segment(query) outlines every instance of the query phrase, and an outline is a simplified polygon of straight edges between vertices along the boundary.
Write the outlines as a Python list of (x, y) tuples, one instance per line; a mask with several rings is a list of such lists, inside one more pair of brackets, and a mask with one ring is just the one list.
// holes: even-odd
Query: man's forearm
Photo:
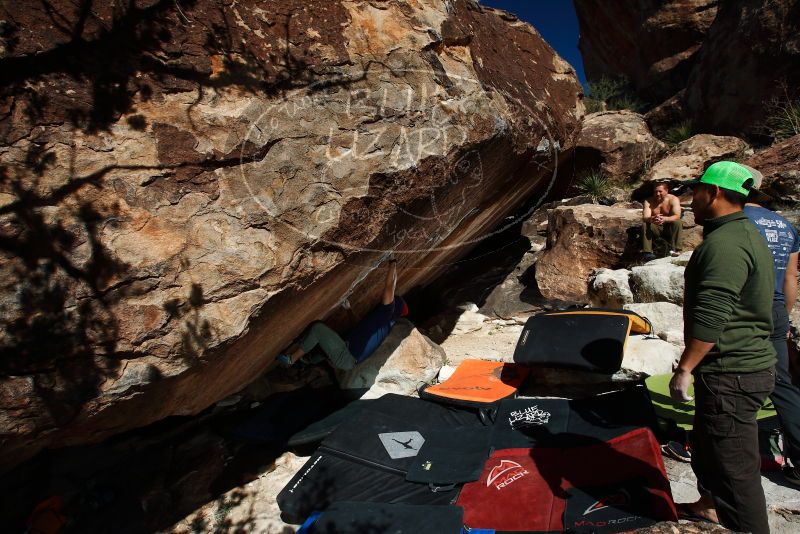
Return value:
[(382, 298), (382, 304), (387, 305), (394, 301), (396, 284), (397, 279), (396, 264), (396, 260), (391, 260), (387, 271)]
[(686, 343), (686, 346), (682, 354), (678, 365), (678, 369), (691, 373), (701, 362), (708, 353), (713, 348), (714, 343), (705, 342), (695, 338), (689, 338)]
[(796, 301), (797, 296), (798, 284), (796, 275), (789, 277), (787, 272), (787, 276), (784, 282), (784, 293), (785, 303), (787, 314), (791, 314), (791, 312)]
[(798, 253), (795, 252), (790, 254), (784, 278), (783, 290), (787, 312), (790, 315), (797, 297), (798, 287)]

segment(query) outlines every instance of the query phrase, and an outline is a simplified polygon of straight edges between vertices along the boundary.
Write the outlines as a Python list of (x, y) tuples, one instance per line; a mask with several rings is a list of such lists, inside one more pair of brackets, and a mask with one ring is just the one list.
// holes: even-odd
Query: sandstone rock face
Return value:
[(682, 247), (684, 251), (690, 251), (695, 249), (702, 243), (703, 237), (703, 227), (695, 222), (694, 214), (690, 211), (684, 208), (681, 216), (683, 230), (682, 237)]
[(630, 79), (639, 96), (653, 104), (664, 103), (648, 122), (660, 135), (668, 126), (690, 118), (698, 130), (723, 135), (737, 135), (763, 132), (764, 120), (774, 98), (796, 97), (792, 90), (800, 86), (800, 0), (777, 0), (766, 2), (746, 0), (671, 0), (659, 2), (651, 0), (574, 0), (581, 30), (580, 46), (587, 75), (591, 80), (603, 76), (625, 76)]
[(258, 2), (143, 0), (124, 3), (94, 3), (87, 13), (68, 0), (48, 0), (40, 10), (17, 2), (3, 3), (0, 55), (0, 306), (4, 323), (0, 329), (0, 471), (47, 447), (92, 441), (175, 414), (191, 415), (245, 386), (271, 365), (274, 356), (313, 320), (323, 318), (347, 296), (358, 316), (378, 300), (382, 272), (372, 272), (388, 250), (400, 258), (400, 292), (431, 280), (527, 198), (551, 185), (556, 158), (573, 148), (583, 111), (575, 72), (528, 25), (465, 0)]
[(536, 236), (532, 239), (530, 252), (524, 254), (522, 258), (509, 275), (487, 295), (486, 300), (481, 309), (485, 313), (489, 313), (495, 317), (508, 318), (521, 313), (528, 313), (539, 308), (531, 303), (533, 299), (530, 295), (535, 284), (534, 274), (534, 266), (545, 246), (545, 237)]
[(582, 131), (578, 138), (575, 153), (576, 167), (581, 168), (583, 163), (593, 163), (600, 160), (600, 169), (615, 183), (624, 183), (638, 177), (641, 172), (655, 163), (666, 151), (666, 145), (654, 137), (642, 116), (631, 111), (609, 111), (587, 115), (584, 120)]
[(679, 305), (683, 305), (684, 283), (684, 269), (690, 253), (685, 253), (680, 258), (666, 258), (649, 262), (642, 266), (633, 267), (629, 279), (630, 287), (634, 297), (634, 302), (670, 302)]
[(594, 268), (617, 268), (628, 258), (633, 256), (638, 249), (639, 244), (634, 231), (641, 227), (641, 211), (626, 204), (618, 204), (613, 206), (585, 205), (570, 207), (557, 207), (551, 212), (548, 227), (547, 249), (536, 265), (536, 280), (542, 295), (548, 299), (576, 302), (587, 302), (587, 279)]
[(765, 176), (761, 189), (775, 198), (792, 202), (800, 202), (800, 134), (774, 145), (759, 152), (747, 159), (743, 163), (757, 169)]
[(592, 307), (609, 308), (622, 308), (625, 304), (633, 303), (633, 296), (628, 281), (628, 277), (630, 273), (627, 269), (620, 269), (614, 270), (601, 268), (593, 271), (589, 278), (588, 287), (588, 292), (589, 302)]
[(663, 137), (670, 128), (686, 120), (687, 113), (684, 102), (685, 92), (684, 88), (673, 96), (659, 104), (645, 113), (644, 117), (649, 127), (656, 136)]
[(643, 178), (648, 181), (671, 180), (685, 180), (698, 178), (708, 166), (716, 162), (741, 156), (748, 148), (747, 142), (735, 137), (699, 134), (679, 144), (671, 154), (657, 162)]
[(671, 96), (684, 87), (695, 60), (695, 55), (716, 15), (720, 0), (574, 0), (580, 28), (580, 47), (587, 76), (591, 80), (605, 76), (615, 78), (621, 76), (627, 77), (642, 96), (652, 102), (659, 102)]
[(784, 97), (784, 87), (791, 91), (800, 86), (800, 0), (775, 0), (767, 2), (756, 2), (748, 0), (720, 1), (718, 13), (706, 36), (686, 87), (685, 102), (689, 115), (702, 130), (722, 134), (734, 134), (757, 130), (763, 122), (770, 100), (774, 97)]
[(377, 398), (387, 393), (395, 393), (403, 395), (414, 395), (420, 385), (427, 383), (437, 376), (445, 360), (446, 355), (444, 350), (418, 331), (409, 321), (402, 319), (395, 324), (390, 334), (373, 355), (347, 372), (340, 372), (337, 376), (341, 389), (369, 389), (362, 398)]

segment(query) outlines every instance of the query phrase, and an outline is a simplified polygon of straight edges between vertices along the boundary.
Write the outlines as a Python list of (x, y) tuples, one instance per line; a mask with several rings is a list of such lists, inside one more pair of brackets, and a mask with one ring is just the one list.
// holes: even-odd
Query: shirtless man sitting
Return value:
[(653, 251), (653, 240), (661, 238), (668, 242), (670, 248), (669, 254), (675, 256), (679, 255), (681, 248), (681, 233), (682, 229), (681, 214), (681, 208), (679, 200), (676, 196), (669, 193), (668, 182), (659, 182), (654, 185), (653, 195), (644, 201), (642, 216), (643, 225), (642, 234), (642, 242), (643, 260), (649, 261), (655, 258)]

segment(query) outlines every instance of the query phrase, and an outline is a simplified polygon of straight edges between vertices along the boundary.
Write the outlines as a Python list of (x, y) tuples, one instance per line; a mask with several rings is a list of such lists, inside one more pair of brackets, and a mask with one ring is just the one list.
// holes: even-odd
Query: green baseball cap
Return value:
[(691, 187), (698, 184), (705, 184), (714, 185), (746, 195), (748, 195), (755, 182), (756, 178), (748, 168), (738, 163), (729, 161), (720, 161), (709, 166), (703, 174), (700, 179), (684, 182), (684, 185)]

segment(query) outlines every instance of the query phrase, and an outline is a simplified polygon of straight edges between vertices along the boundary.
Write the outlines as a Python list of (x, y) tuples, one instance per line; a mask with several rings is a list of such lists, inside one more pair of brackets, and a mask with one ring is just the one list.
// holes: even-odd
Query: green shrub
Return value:
[(642, 111), (645, 107), (645, 103), (639, 99), (634, 95), (627, 92), (624, 92), (608, 101), (609, 109), (616, 110), (628, 110), (636, 112)]
[(774, 100), (768, 108), (768, 114), (765, 122), (767, 131), (771, 137), (777, 140), (785, 139), (800, 134), (800, 99), (791, 100), (787, 98)]
[(605, 111), (605, 106), (604, 102), (590, 97), (586, 97), (584, 101), (587, 113), (593, 113), (598, 112)]
[(666, 131), (664, 135), (664, 141), (671, 146), (675, 146), (695, 135), (694, 126), (691, 120), (686, 120), (673, 126)]
[(636, 97), (628, 80), (624, 77), (612, 78), (604, 76), (597, 80), (588, 83), (589, 92), (586, 102), (587, 111), (590, 112), (602, 111), (606, 109), (611, 110), (629, 110), (639, 112), (645, 108), (645, 103)]
[(581, 176), (576, 184), (576, 188), (583, 194), (589, 195), (595, 202), (609, 194), (612, 186), (607, 176), (599, 170), (592, 170)]
[(603, 76), (599, 79), (588, 83), (590, 97), (601, 102), (607, 102), (622, 92), (628, 84), (626, 78), (612, 78)]

